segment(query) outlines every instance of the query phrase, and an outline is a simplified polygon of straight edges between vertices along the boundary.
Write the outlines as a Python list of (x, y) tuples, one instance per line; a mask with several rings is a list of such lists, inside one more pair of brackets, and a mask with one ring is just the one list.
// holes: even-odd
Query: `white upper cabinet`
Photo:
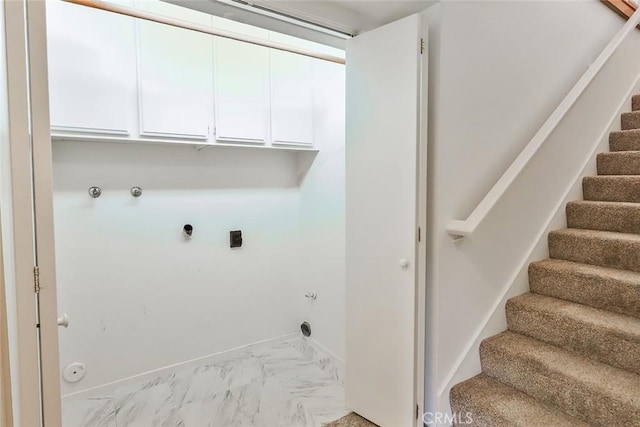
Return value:
[[(216, 140), (221, 141), (231, 141), (261, 143), (267, 143), (269, 136), (269, 49), (223, 38), (215, 38), (215, 108)], [(224, 19), (215, 18), (214, 25), (218, 28), (262, 38), (268, 39), (268, 31)]]
[[(271, 131), (273, 144), (296, 144), (313, 145), (314, 109), (314, 59), (304, 56), (273, 49), (270, 54), (271, 114)], [(270, 38), (274, 41), (290, 45), (300, 45), (294, 38), (271, 32)], [(310, 47), (302, 45), (299, 47)]]
[[(326, 114), (314, 98), (325, 82), (317, 59), (116, 14), (55, 0), (47, 0), (50, 96), (52, 133), (55, 138), (150, 141), (207, 144), (251, 144), (263, 146), (287, 146), (312, 147), (314, 140), (314, 125)], [(109, 0), (184, 21), (294, 46), (336, 54), (332, 48), (226, 19), (209, 15), (159, 0)]]
[(50, 112), (53, 131), (70, 131), (90, 133), (128, 135), (131, 131), (131, 119), (134, 115), (136, 82), (134, 36), (134, 19), (59, 1), (47, 1), (49, 87), (50, 91)]
[[(140, 135), (154, 137), (191, 138), (206, 140), (212, 127), (213, 95), (212, 89), (213, 83), (213, 44), (212, 37), (208, 35), (151, 22), (140, 20), (138, 24), (138, 60)], [(210, 26), (212, 22), (211, 16), (160, 1), (140, 0), (137, 5), (140, 9), (182, 20)]]

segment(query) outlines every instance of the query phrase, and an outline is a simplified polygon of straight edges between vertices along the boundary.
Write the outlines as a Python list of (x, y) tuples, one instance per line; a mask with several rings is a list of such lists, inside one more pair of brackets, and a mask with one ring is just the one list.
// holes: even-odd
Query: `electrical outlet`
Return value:
[(243, 242), (242, 235), (242, 231), (240, 230), (236, 230), (234, 231), (230, 231), (230, 248), (237, 248), (241, 247)]

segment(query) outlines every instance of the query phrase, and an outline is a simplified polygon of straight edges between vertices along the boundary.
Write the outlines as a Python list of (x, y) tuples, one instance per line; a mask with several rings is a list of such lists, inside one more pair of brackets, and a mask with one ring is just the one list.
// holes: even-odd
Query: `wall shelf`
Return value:
[(220, 147), (256, 150), (279, 151), (301, 153), (317, 153), (320, 151), (311, 147), (290, 145), (284, 146), (272, 146), (248, 144), (223, 142), (210, 143), (200, 140), (177, 139), (167, 138), (132, 138), (128, 136), (106, 135), (94, 135), (85, 133), (81, 134), (65, 133), (52, 131), (51, 136), (52, 142), (61, 141), (90, 142), (100, 142), (129, 144), (176, 145), (190, 146), (201, 150)]

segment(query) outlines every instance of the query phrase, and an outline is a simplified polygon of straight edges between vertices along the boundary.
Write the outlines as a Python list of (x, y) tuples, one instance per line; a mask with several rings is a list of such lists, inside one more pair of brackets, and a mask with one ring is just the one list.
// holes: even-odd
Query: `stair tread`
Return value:
[[(597, 156), (606, 157), (623, 157), (636, 156), (640, 156), (640, 150), (629, 150), (625, 151), (621, 151), (605, 152), (598, 153)], [(632, 130), (635, 131), (640, 131), (640, 129), (636, 129), (638, 130)], [(632, 132), (630, 131), (623, 131), (626, 132)]]
[(463, 421), (466, 412), (470, 412), (473, 424), (478, 426), (505, 427), (551, 426), (564, 427), (588, 427), (589, 425), (564, 413), (558, 409), (537, 400), (507, 385), (495, 380), (484, 374), (480, 374), (453, 387), (450, 394), (454, 410), (461, 416)]
[(636, 209), (640, 210), (640, 203), (630, 202), (607, 201), (589, 200), (577, 200), (568, 202), (569, 205), (583, 205), (588, 206), (609, 207), (613, 208), (620, 207), (624, 207)]
[(640, 319), (630, 316), (596, 308), (581, 304), (538, 294), (529, 293), (510, 299), (507, 303), (507, 322), (510, 330), (547, 342), (628, 371), (640, 374), (640, 360), (637, 356), (640, 352)]
[(612, 135), (632, 135), (640, 137), (640, 129), (629, 129), (625, 130), (621, 130), (613, 131), (609, 134)]
[(640, 234), (640, 203), (628, 202), (602, 201), (572, 201), (566, 204), (567, 228), (586, 229)]
[(581, 238), (592, 238), (606, 240), (613, 240), (623, 242), (640, 243), (640, 235), (633, 233), (623, 233), (601, 230), (595, 230), (571, 228), (566, 228), (564, 229), (554, 230), (549, 232), (549, 235), (563, 235)]
[(609, 137), (609, 145), (611, 152), (635, 151), (640, 150), (640, 129), (629, 129), (627, 130), (623, 130), (610, 132)]
[(629, 202), (640, 202), (640, 175), (630, 175), (608, 175), (590, 176), (584, 177), (582, 183), (584, 200), (612, 201)]
[(559, 259), (549, 258), (541, 261), (534, 262), (533, 265), (555, 270), (558, 271), (570, 271), (577, 274), (588, 276), (594, 276), (606, 278), (617, 281), (624, 281), (640, 288), (640, 273), (632, 271), (611, 268), (607, 267), (581, 263)]
[(480, 348), (483, 372), (548, 404), (555, 405), (568, 414), (598, 425), (610, 425), (613, 419), (620, 425), (634, 425), (640, 417), (640, 375), (589, 359), (581, 355), (521, 334), (507, 331), (483, 341)]
[(607, 310), (640, 318), (640, 273), (628, 270), (623, 270), (559, 259), (549, 259), (532, 263), (529, 267), (529, 278), (530, 288), (532, 292)]
[(587, 176), (583, 179), (588, 180), (605, 180), (603, 181), (610, 180), (618, 180), (627, 181), (640, 182), (640, 176), (636, 175), (598, 175), (594, 176)]
[(633, 129), (640, 129), (640, 111), (632, 111), (630, 112), (626, 112), (622, 114), (621, 121), (621, 125), (622, 129), (626, 130)]
[(612, 176), (627, 175), (640, 175), (640, 151), (633, 150), (635, 151), (620, 151), (601, 153), (597, 154), (597, 169), (598, 175)]
[(549, 313), (556, 313), (574, 320), (600, 328), (609, 330), (613, 333), (624, 337), (631, 340), (640, 341), (640, 319), (629, 316), (608, 311), (573, 302), (547, 296), (532, 293), (528, 293), (510, 299), (509, 303), (522, 307), (526, 307), (537, 311)]
[(499, 347), (516, 357), (526, 357), (538, 366), (546, 368), (548, 372), (559, 374), (596, 389), (614, 398), (630, 403), (640, 411), (640, 376), (585, 357), (561, 348), (515, 332), (507, 331), (482, 341), (482, 346), (487, 347)]
[(640, 271), (640, 234), (572, 228), (551, 231), (548, 235), (549, 254), (551, 258), (560, 259), (627, 270)]

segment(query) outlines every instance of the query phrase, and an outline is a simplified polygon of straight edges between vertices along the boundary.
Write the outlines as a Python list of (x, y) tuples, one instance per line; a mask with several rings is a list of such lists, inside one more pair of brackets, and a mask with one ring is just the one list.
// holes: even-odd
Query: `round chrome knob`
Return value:
[(100, 187), (92, 186), (94, 187), (90, 187), (88, 191), (89, 195), (93, 198), (97, 198), (101, 196), (102, 192), (101, 188)]
[(135, 186), (130, 189), (130, 194), (134, 197), (140, 197), (142, 194), (142, 190), (140, 187), (136, 186)]

